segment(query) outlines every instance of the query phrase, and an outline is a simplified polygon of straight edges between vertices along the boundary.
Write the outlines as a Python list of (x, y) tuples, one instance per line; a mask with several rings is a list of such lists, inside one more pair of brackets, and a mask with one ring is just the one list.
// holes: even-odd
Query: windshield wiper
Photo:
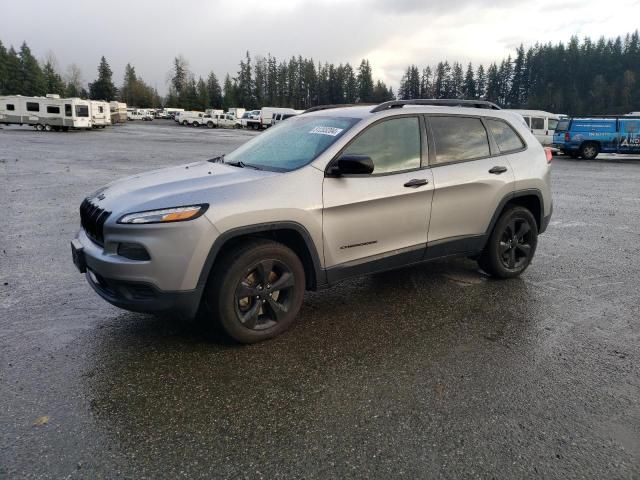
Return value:
[(225, 154), (221, 154), (223, 155), (217, 156), (206, 161), (213, 163), (225, 163), (224, 160)]
[(246, 166), (243, 161), (238, 161), (236, 162), (224, 162), (225, 164), (236, 167), (243, 168)]

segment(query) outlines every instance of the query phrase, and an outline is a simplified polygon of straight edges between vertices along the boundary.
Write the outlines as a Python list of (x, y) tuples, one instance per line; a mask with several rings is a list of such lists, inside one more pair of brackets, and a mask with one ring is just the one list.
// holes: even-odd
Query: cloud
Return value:
[[(139, 75), (162, 92), (167, 90), (166, 77), (174, 57), (180, 53), (187, 58), (194, 75), (204, 77), (212, 70), (222, 79), (228, 71), (234, 76), (247, 50), (256, 55), (274, 54), (281, 61), (298, 54), (324, 62), (358, 64), (362, 58), (370, 58), (375, 75), (396, 87), (408, 64), (433, 65), (441, 60), (481, 63), (498, 62), (522, 42), (526, 47), (537, 43), (568, 41), (571, 35), (614, 36), (635, 30), (640, 11), (640, 0), (617, 0), (615, 9), (603, 9), (601, 1), (593, 0), (562, 2), (555, 0), (445, 0), (244, 0), (240, 1), (196, 0), (176, 2), (172, 0), (111, 0), (108, 8), (83, 0), (67, 0), (63, 9), (54, 3), (35, 0), (21, 0), (3, 4), (3, 26), (0, 37), (3, 43), (18, 46), (24, 39), (41, 59), (50, 49), (54, 52), (63, 71), (72, 62), (80, 66), (87, 81), (95, 79), (100, 56), (105, 55), (113, 69), (116, 83), (121, 83), (125, 64), (131, 61)], [(556, 15), (560, 7), (564, 9), (562, 15)]]

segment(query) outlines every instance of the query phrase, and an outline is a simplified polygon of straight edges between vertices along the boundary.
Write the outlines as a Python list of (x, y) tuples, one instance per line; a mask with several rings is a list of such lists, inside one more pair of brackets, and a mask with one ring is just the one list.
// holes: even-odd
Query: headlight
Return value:
[(202, 215), (208, 208), (207, 204), (195, 205), (139, 212), (127, 214), (121, 217), (117, 222), (121, 224), (141, 224), (164, 223), (178, 222), (183, 221), (192, 220)]

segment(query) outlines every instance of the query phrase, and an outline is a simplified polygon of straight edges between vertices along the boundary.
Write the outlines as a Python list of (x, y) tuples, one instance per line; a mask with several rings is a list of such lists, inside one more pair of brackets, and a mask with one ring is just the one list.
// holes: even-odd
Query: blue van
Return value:
[(628, 153), (635, 154), (640, 153), (640, 116), (626, 116), (614, 117), (590, 118), (576, 118), (560, 120), (554, 134), (553, 147), (574, 158), (594, 159), (600, 153)]

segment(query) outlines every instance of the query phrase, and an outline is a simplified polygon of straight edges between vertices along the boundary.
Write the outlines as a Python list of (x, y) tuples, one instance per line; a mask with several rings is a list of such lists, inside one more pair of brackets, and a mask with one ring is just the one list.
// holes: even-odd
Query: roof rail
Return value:
[(500, 110), (500, 107), (491, 102), (480, 100), (447, 99), (414, 99), (412, 100), (398, 100), (388, 101), (380, 104), (371, 110), (371, 113), (374, 113), (395, 108), (401, 108), (406, 105), (446, 106), (457, 107), (482, 108), (487, 109)]
[(301, 113), (303, 114), (330, 109), (341, 108), (361, 106), (370, 106), (376, 104), (368, 103), (355, 103), (351, 104), (337, 104), (321, 105), (312, 107)]

